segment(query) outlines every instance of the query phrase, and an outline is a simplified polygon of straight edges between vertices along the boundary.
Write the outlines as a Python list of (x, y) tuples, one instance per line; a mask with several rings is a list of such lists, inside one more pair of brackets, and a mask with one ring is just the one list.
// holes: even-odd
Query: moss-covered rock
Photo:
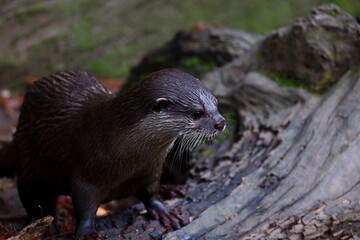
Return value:
[(290, 25), (271, 32), (265, 39), (261, 45), (260, 50), (261, 55), (260, 64), (260, 69), (266, 72), (281, 74), (289, 79), (296, 79), (299, 85), (307, 85), (312, 89), (319, 92), (323, 92), (335, 83), (347, 71), (360, 63), (360, 26), (352, 16), (333, 4), (326, 4), (313, 9), (311, 13), (306, 17), (297, 19), (294, 23)]
[(154, 71), (165, 68), (178, 68), (190, 73), (201, 78), (203, 74), (215, 68), (223, 65), (245, 54), (256, 42), (262, 38), (260, 35), (252, 34), (239, 30), (232, 30), (202, 25), (198, 25), (195, 29), (184, 30), (177, 33), (174, 38), (163, 46), (148, 53), (142, 60), (140, 64), (132, 69), (130, 77), (127, 86), (130, 86), (138, 81), (148, 74)]

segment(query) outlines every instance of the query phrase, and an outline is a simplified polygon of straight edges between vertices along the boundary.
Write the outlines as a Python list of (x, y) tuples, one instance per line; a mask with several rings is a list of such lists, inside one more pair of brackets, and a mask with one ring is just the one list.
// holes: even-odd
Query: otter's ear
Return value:
[(154, 106), (153, 109), (156, 111), (160, 111), (167, 107), (171, 104), (171, 101), (166, 98), (158, 98), (158, 100), (157, 98)]

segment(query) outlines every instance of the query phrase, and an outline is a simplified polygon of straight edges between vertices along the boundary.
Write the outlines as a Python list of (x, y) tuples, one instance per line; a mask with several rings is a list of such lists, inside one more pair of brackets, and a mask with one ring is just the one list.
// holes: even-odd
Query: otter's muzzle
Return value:
[(219, 131), (223, 131), (226, 125), (226, 122), (224, 118), (223, 117), (220, 121), (214, 124), (214, 128)]

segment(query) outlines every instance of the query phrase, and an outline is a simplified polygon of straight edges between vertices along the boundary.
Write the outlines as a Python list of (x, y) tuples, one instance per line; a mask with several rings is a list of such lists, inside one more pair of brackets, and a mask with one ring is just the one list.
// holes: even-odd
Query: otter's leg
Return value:
[(97, 232), (94, 225), (96, 214), (97, 209), (101, 202), (100, 197), (96, 188), (89, 186), (89, 184), (84, 183), (80, 184), (78, 180), (73, 186), (72, 193), (73, 202), (76, 219), (77, 223), (76, 224), (76, 237), (84, 237), (91, 236), (95, 237), (98, 236)]
[(154, 219), (159, 220), (160, 220), (162, 224), (166, 227), (171, 225), (174, 229), (179, 229), (181, 225), (184, 225), (184, 222), (182, 218), (179, 213), (174, 210), (170, 210), (159, 200), (155, 197), (158, 188), (158, 184), (157, 182), (155, 183), (150, 185), (144, 188), (139, 189), (137, 192), (136, 197), (141, 200), (144, 204), (148, 212)]

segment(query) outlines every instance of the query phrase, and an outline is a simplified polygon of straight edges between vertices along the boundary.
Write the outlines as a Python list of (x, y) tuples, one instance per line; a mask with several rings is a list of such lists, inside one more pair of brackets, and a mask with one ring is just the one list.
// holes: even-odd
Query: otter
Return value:
[(19, 122), (12, 142), (1, 151), (0, 168), (0, 175), (10, 177), (16, 175), (19, 194), (22, 202), (30, 218), (35, 219), (48, 215), (54, 215), (55, 203), (58, 195), (70, 195), (73, 199), (76, 221), (76, 237), (97, 235), (94, 224), (97, 207), (104, 202), (133, 195), (143, 202), (148, 213), (155, 219), (159, 219), (164, 226), (171, 226), (176, 229), (184, 223), (179, 213), (170, 210), (155, 197), (165, 160), (175, 141), (180, 141), (180, 150), (191, 149), (196, 145), (213, 138), (223, 131), (226, 125), (224, 117), (218, 111), (216, 98), (209, 92), (199, 80), (179, 70), (173, 69), (164, 69), (151, 74), (139, 83), (125, 92), (115, 95), (98, 82), (96, 78), (85, 72), (77, 71), (62, 72), (41, 79), (34, 83), (25, 95), (20, 111)]

